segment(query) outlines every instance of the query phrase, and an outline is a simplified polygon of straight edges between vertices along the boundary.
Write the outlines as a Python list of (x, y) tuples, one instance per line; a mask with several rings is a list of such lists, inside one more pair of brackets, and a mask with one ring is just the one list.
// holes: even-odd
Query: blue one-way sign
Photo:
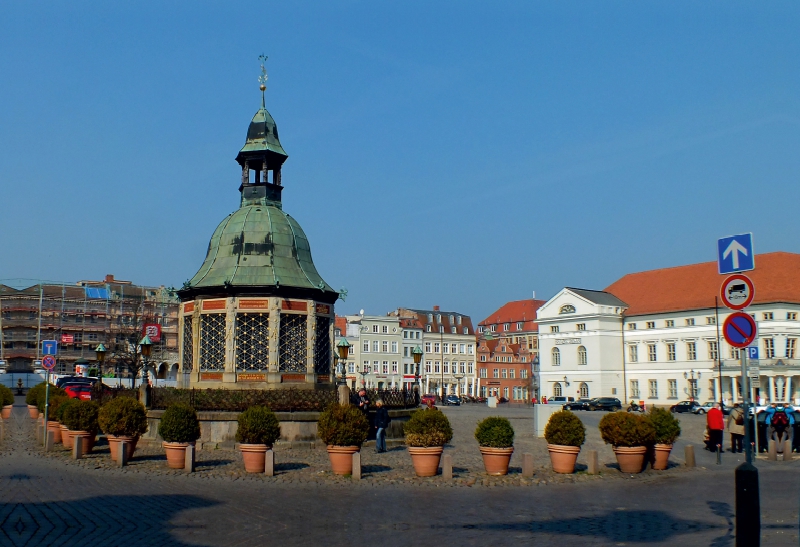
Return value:
[(728, 236), (718, 240), (718, 270), (720, 274), (727, 274), (751, 270), (755, 269), (752, 239), (752, 233)]

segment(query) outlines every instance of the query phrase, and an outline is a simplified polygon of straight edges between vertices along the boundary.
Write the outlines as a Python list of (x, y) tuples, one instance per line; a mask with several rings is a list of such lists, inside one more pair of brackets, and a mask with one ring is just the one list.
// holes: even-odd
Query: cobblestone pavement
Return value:
[[(104, 453), (73, 463), (59, 453), (45, 455), (33, 441), (33, 423), (20, 405), (8, 423), (0, 452), (0, 545), (259, 545), (360, 544), (413, 545), (425, 542), (456, 542), (461, 545), (552, 544), (615, 545), (732, 545), (733, 483), (731, 469), (713, 468), (626, 477), (615, 470), (568, 485), (545, 479), (515, 487), (481, 478), (468, 488), (465, 482), (410, 478), (410, 462), (405, 477), (385, 480), (373, 477), (396, 472), (372, 470), (365, 480), (332, 479), (322, 463), (312, 463), (318, 474), (299, 464), (322, 450), (303, 450), (300, 456), (281, 455), (278, 476), (271, 479), (241, 473), (233, 454), (222, 457), (203, 452), (201, 472), (190, 475), (166, 471), (161, 455), (147, 453), (122, 470), (106, 466)], [(764, 545), (797, 545), (797, 493), (800, 482), (797, 462), (760, 462)], [(474, 427), (469, 410), (461, 414), (466, 428)], [(482, 477), (477, 470), (467, 470), (467, 476)]]

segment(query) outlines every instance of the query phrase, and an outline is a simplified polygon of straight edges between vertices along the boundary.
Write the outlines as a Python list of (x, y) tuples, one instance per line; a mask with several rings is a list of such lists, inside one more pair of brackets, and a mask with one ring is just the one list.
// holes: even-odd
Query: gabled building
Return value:
[(510, 335), (502, 335), (498, 338), (494, 338), (489, 332), (478, 339), (477, 357), (478, 379), (478, 395), (485, 397), (492, 396), (505, 399), (513, 403), (528, 403), (533, 393), (533, 372), (532, 368), (533, 352), (521, 343), (515, 343)]

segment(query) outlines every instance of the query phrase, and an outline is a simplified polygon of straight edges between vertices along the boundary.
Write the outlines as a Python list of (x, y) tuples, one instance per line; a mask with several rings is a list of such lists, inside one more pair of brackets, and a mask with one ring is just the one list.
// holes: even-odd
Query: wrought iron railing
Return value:
[(265, 406), (276, 412), (319, 411), (338, 400), (337, 392), (333, 390), (311, 390), (289, 389), (267, 390), (200, 389), (187, 389), (163, 387), (152, 389), (152, 409), (165, 409), (172, 404), (179, 403), (188, 405), (199, 411), (222, 411), (241, 412), (252, 406)]
[[(385, 407), (389, 409), (401, 409), (414, 408), (420, 405), (418, 392), (404, 389), (400, 390), (388, 390), (366, 389), (366, 395), (373, 407), (375, 403), (380, 398), (383, 402)], [(358, 404), (359, 400), (359, 396), (358, 391), (352, 391), (350, 397), (351, 404)]]

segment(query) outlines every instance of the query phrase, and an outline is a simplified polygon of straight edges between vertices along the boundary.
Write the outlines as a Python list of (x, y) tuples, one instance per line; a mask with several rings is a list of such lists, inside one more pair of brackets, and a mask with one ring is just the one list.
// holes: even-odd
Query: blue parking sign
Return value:
[(758, 346), (749, 346), (748, 348), (747, 346), (748, 358), (750, 360), (758, 360), (759, 358), (759, 350)]

